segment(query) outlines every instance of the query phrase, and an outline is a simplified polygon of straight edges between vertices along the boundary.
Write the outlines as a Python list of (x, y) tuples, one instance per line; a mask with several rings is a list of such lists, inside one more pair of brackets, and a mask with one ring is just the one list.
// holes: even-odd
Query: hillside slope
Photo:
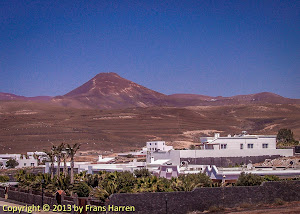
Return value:
[(272, 105), (248, 105), (226, 106), (203, 106), (182, 108), (170, 107), (156, 107), (107, 110), (87, 109), (78, 109), (54, 106), (48, 104), (17, 101), (0, 101), (0, 150), (4, 153), (22, 152), (29, 151), (40, 151), (46, 148), (50, 148), (52, 144), (57, 145), (61, 143), (82, 143), (82, 150), (121, 151), (126, 151), (143, 147), (146, 141), (155, 140), (165, 140), (176, 146), (182, 146), (186, 142), (196, 142), (199, 137), (218, 131), (223, 135), (228, 134), (237, 134), (244, 130), (252, 134), (276, 134), (280, 128), (289, 128), (293, 130), (296, 138), (299, 139), (300, 135), (300, 105), (288, 105), (284, 104)]

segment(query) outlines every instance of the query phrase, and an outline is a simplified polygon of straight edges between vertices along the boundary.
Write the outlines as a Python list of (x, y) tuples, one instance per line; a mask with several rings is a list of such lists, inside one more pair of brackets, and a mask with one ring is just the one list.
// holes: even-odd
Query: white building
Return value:
[(167, 146), (165, 142), (166, 141), (150, 141), (152, 142), (148, 142), (146, 143), (147, 151), (153, 152), (154, 151), (168, 151), (173, 149), (173, 146)]
[(248, 163), (250, 160), (254, 163), (263, 161), (267, 158), (272, 159), (282, 156), (286, 157), (294, 155), (293, 149), (276, 149), (276, 135), (249, 135), (244, 133), (240, 135), (221, 137), (218, 133), (213, 137), (208, 137), (200, 138), (201, 142), (200, 149), (190, 150), (178, 150), (158, 151), (151, 149), (146, 159), (149, 164), (150, 158), (154, 158), (154, 160), (165, 159), (169, 159), (171, 165), (181, 165), (186, 162), (190, 165), (210, 165), (225, 166), (230, 164), (235, 165), (235, 164)]
[(109, 163), (114, 161), (116, 159), (113, 157), (105, 157), (104, 159), (102, 155), (99, 155), (98, 158), (97, 163)]
[[(122, 171), (127, 171), (134, 172), (134, 170), (139, 169), (146, 167), (146, 163), (144, 162), (138, 162), (134, 159), (133, 162), (118, 164), (113, 164), (100, 162), (96, 163), (88, 162), (74, 162), (74, 171), (77, 173), (84, 172), (82, 171), (87, 171), (88, 174), (94, 174), (99, 172), (100, 171), (106, 171), (110, 172), (117, 171), (121, 172)], [(51, 164), (50, 162), (46, 162), (45, 167), (45, 173), (50, 173), (51, 171)], [(66, 166), (69, 171), (71, 164), (70, 162), (66, 162)], [(55, 173), (57, 170), (58, 164), (55, 161), (54, 165)], [(63, 170), (64, 164), (65, 163), (61, 163), (60, 168), (61, 172)]]
[(276, 149), (276, 135), (249, 135), (244, 132), (243, 134), (239, 135), (235, 135), (233, 136), (229, 135), (226, 137), (221, 137), (219, 133), (215, 133), (214, 137), (201, 137), (200, 140), (202, 144), (200, 149), (207, 150), (221, 150), (225, 151), (228, 150), (233, 151), (252, 150), (256, 150), (264, 152), (267, 150), (272, 150)]
[(300, 173), (300, 169), (294, 168), (283, 169), (270, 167), (268, 168), (256, 168), (252, 167), (242, 168), (222, 168), (214, 166), (207, 166), (203, 172), (213, 180), (226, 182), (227, 181), (233, 181), (233, 182), (237, 180), (242, 172), (247, 173), (245, 174), (249, 173), (261, 176), (270, 175), (274, 175), (280, 177), (298, 177), (299, 179)]
[(0, 163), (2, 164), (2, 168), (6, 168), (6, 163), (9, 159), (13, 159), (17, 161), (20, 164), (15, 168), (32, 167), (38, 166), (38, 160), (33, 157), (35, 156), (30, 155), (12, 154), (0, 154)]

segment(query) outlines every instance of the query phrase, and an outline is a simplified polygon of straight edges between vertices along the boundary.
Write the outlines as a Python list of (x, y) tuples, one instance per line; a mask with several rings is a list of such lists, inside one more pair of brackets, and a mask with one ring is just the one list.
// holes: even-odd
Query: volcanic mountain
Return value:
[(67, 107), (81, 108), (113, 109), (121, 109), (135, 107), (149, 107), (154, 106), (159, 107), (163, 106), (176, 107), (199, 106), (215, 106), (236, 105), (269, 104), (300, 104), (300, 99), (289, 99), (270, 92), (264, 92), (255, 94), (243, 95), (228, 97), (216, 96), (218, 97), (194, 94), (181, 94), (165, 95), (147, 88), (124, 78), (115, 73), (100, 73), (81, 86), (62, 96), (58, 96), (53, 98), (45, 96), (33, 97), (27, 97), (4, 93), (0, 93), (0, 100), (10, 100), (42, 102), (47, 102), (51, 100), (51, 104), (56, 104)]
[(67, 107), (84, 108), (113, 109), (118, 109), (134, 107), (168, 106), (175, 107), (198, 106), (222, 106), (226, 105), (255, 104), (300, 104), (300, 99), (289, 99), (270, 92), (265, 92), (247, 95), (240, 95), (229, 97), (225, 97), (219, 96), (215, 97), (202, 95), (190, 94), (180, 94), (166, 95), (152, 90), (121, 77), (115, 73), (100, 73), (81, 86), (62, 96), (57, 96), (52, 99), (52, 103), (58, 104)]
[(52, 102), (65, 106), (79, 108), (90, 108), (113, 109), (119, 108), (138, 107), (144, 107), (165, 105), (167, 104), (165, 100), (167, 96), (137, 84), (131, 81), (125, 79), (121, 77), (115, 73), (100, 73), (90, 80), (81, 86), (62, 96), (58, 96), (52, 99)]

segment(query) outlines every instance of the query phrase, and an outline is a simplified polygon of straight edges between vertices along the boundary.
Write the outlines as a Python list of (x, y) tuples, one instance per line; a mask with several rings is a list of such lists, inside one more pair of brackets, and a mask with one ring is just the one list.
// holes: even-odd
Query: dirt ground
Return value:
[(189, 214), (213, 213), (217, 213), (236, 214), (299, 214), (300, 212), (300, 201), (296, 201), (292, 202), (283, 202), (279, 204), (270, 204), (258, 205), (254, 206), (249, 204), (246, 206), (238, 207), (234, 208), (230, 208), (220, 209), (222, 208), (213, 209), (209, 211), (200, 212), (194, 211), (196, 212), (190, 212)]
[(112, 153), (127, 152), (142, 148), (147, 141), (158, 140), (163, 140), (177, 148), (188, 147), (192, 144), (197, 144), (201, 136), (211, 136), (212, 132), (219, 131), (224, 136), (228, 134), (237, 134), (246, 129), (251, 134), (276, 134), (280, 128), (288, 128), (293, 130), (295, 139), (299, 139), (300, 128), (300, 105), (248, 105), (226, 106), (213, 106), (186, 108), (164, 107), (158, 107), (123, 109), (107, 110), (85, 109), (76, 109), (54, 106), (38, 103), (0, 101), (0, 149), (1, 153), (23, 153), (29, 151), (42, 151), (45, 149), (50, 149), (52, 145), (81, 143), (81, 151), (88, 151), (93, 150), (105, 153)]

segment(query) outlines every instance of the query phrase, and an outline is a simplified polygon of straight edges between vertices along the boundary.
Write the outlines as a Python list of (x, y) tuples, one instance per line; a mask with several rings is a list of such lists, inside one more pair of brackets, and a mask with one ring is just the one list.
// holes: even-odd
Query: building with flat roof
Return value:
[(32, 155), (14, 154), (0, 154), (0, 163), (2, 168), (6, 168), (6, 162), (11, 159), (17, 160), (18, 164), (16, 167), (17, 168), (30, 167), (34, 167), (38, 166), (38, 160)]
[(267, 167), (261, 168), (249, 167), (249, 166), (245, 168), (237, 167), (229, 168), (225, 168), (217, 167), (213, 165), (214, 166), (207, 166), (204, 171), (211, 179), (215, 181), (230, 182), (235, 182), (239, 177), (242, 172), (246, 173), (247, 174), (249, 173), (261, 176), (269, 175), (273, 175), (284, 178), (290, 177), (294, 177), (299, 178), (300, 176), (300, 169), (294, 168), (289, 168), (287, 169)]
[(172, 149), (167, 151), (155, 150), (151, 150), (147, 156), (147, 162), (149, 162), (152, 157), (154, 160), (163, 159), (170, 159), (169, 164), (176, 165), (181, 165), (184, 163), (190, 165), (210, 165), (223, 166), (238, 165), (250, 162), (255, 163), (262, 162), (266, 159), (272, 159), (280, 157), (287, 157), (295, 155), (293, 149), (276, 149), (276, 135), (249, 135), (245, 133), (238, 135), (222, 137), (217, 133), (212, 137), (200, 137), (201, 144), (199, 145), (199, 149), (191, 150), (174, 150)]

